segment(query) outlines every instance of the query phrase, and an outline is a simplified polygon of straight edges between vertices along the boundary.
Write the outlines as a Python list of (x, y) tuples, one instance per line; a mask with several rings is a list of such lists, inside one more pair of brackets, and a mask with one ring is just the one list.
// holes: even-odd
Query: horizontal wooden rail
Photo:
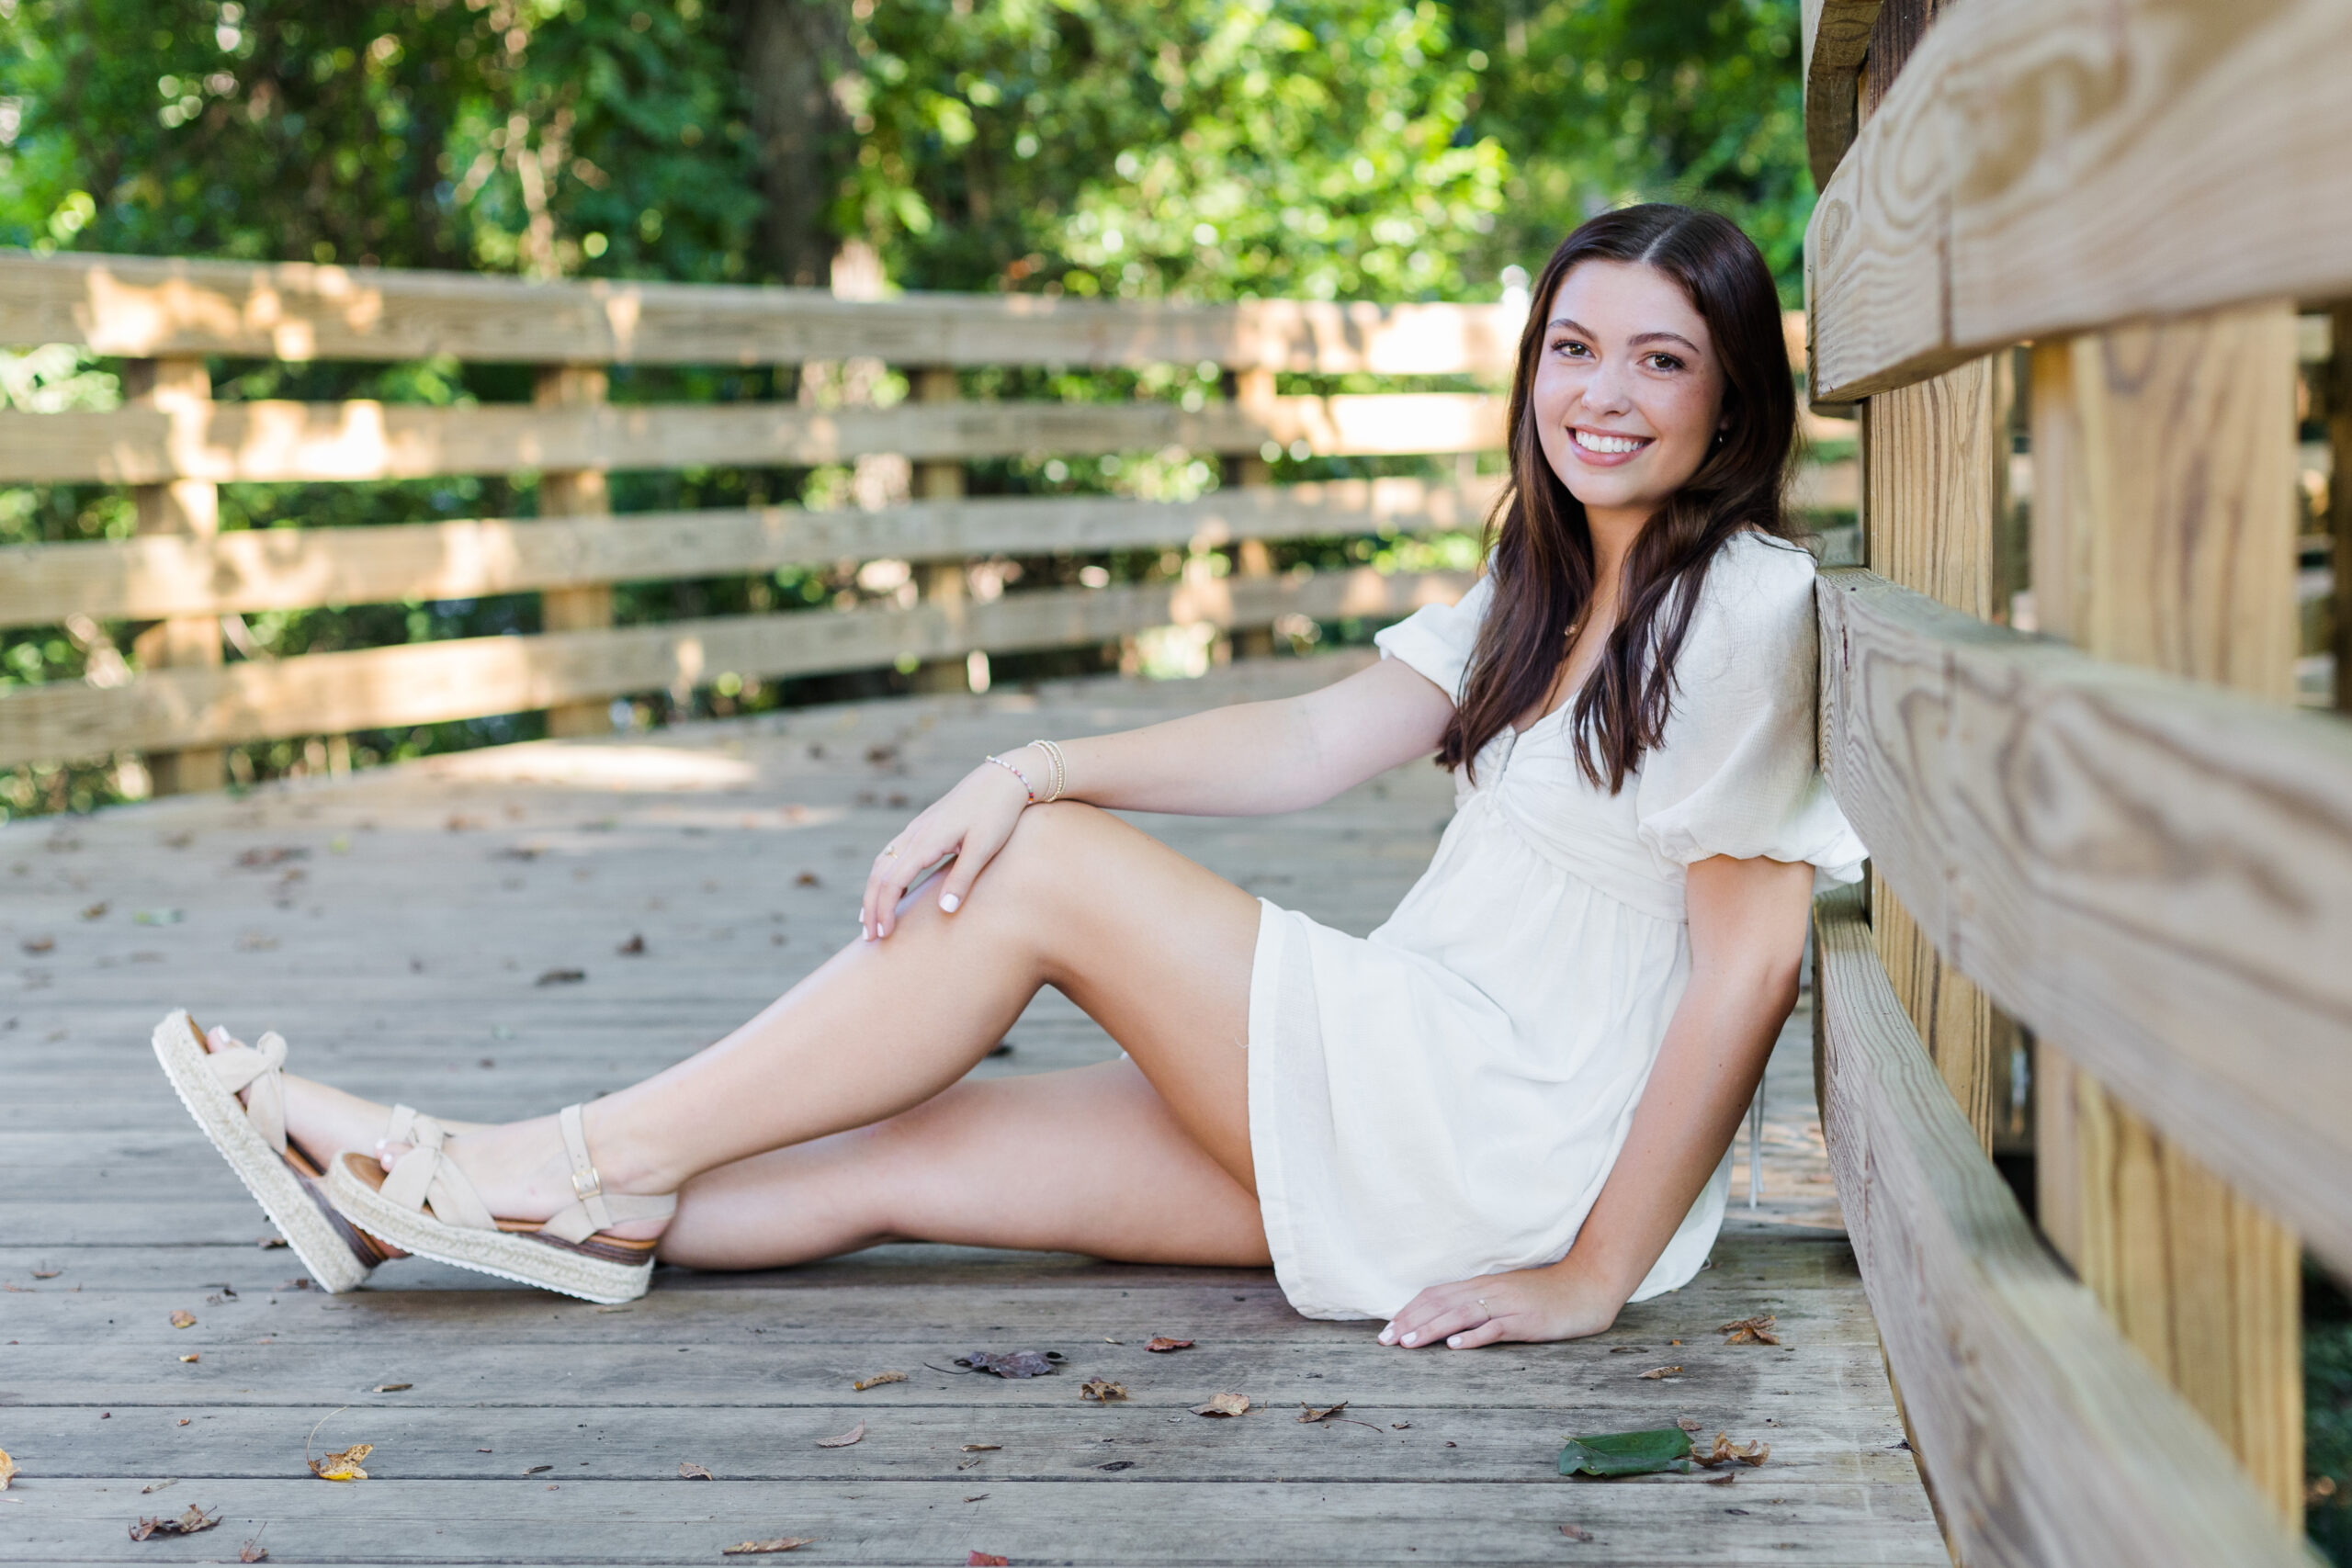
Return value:
[(65, 341), (122, 356), (209, 355), (393, 361), (443, 355), (472, 362), (764, 365), (868, 356), (926, 366), (1037, 366), (1102, 368), (1207, 362), (1239, 370), (1507, 375), (1522, 317), (1502, 306), (1268, 300), (1211, 306), (1007, 295), (910, 295), (862, 302), (811, 289), (625, 282), (533, 282), (463, 274), (83, 254), (40, 256), (0, 256), (0, 344), (24, 345)]
[(2114, 1094), (2302, 1233), (2308, 1246), (2341, 1270), (2352, 1266), (2352, 970), (2342, 940), (2352, 925), (2352, 727), (2162, 675), (2112, 665), (1978, 621), (1858, 570), (1835, 570), (1821, 579), (1823, 752), (1830, 785), (1883, 874), (1935, 946), (2015, 1018), (2059, 1041)]
[(0, 698), (0, 767), (164, 747), (191, 747), (410, 725), (528, 710), (642, 691), (695, 687), (726, 671), (762, 678), (884, 667), (908, 655), (924, 659), (1102, 642), (1159, 625), (1266, 626), (1291, 613), (1317, 618), (1398, 616), (1427, 602), (1451, 602), (1469, 584), (1467, 574), (1385, 575), (1364, 570), (1095, 590), (1045, 590), (954, 606), (804, 612), (702, 619), (619, 629), (448, 640), (213, 668), (164, 670), (113, 690), (58, 683)]
[(1238, 540), (1480, 528), (1499, 480), (1456, 486), (1397, 478), (1219, 491), (1188, 502), (1156, 502), (1113, 496), (995, 497), (914, 502), (875, 512), (812, 512), (783, 506), (518, 520), (489, 519), (355, 528), (286, 528), (0, 548), (0, 626), (53, 624), (74, 611), (100, 619), (144, 619), (406, 600), (447, 600), (605, 582), (661, 581), (763, 571), (792, 565), (888, 558), (914, 560), (1117, 550), (1170, 545), (1220, 546)]
[(1805, 236), (1815, 399), (1838, 401), (1917, 381), (2001, 345), (2135, 317), (2188, 312), (2267, 298), (2325, 301), (2352, 294), (2352, 10), (2338, 0), (2290, 0), (2248, 8), (2216, 0), (1973, 0), (1941, 13), (1822, 192)]
[(1262, 404), (1212, 403), (1193, 413), (1173, 403), (947, 402), (824, 412), (788, 403), (438, 406), (269, 401), (51, 413), (0, 412), (0, 482), (164, 483), (177, 480), (368, 480), (560, 468), (652, 469), (728, 464), (780, 467), (835, 463), (870, 453), (898, 453), (918, 462), (1178, 447), (1207, 452), (1254, 451), (1266, 442), (1305, 442), (1319, 456), (1453, 454), (1500, 446), (1503, 403), (1474, 393), (1277, 398)]
[[(872, 512), (810, 512), (789, 506), (530, 519), (486, 519), (353, 528), (279, 528), (0, 547), (0, 626), (56, 624), (68, 615), (137, 620), (413, 600), (447, 600), (606, 582), (671, 581), (859, 558), (930, 559), (1114, 550), (1374, 533), (1478, 530), (1500, 487), (1498, 477), (1459, 485), (1396, 478), (1223, 491), (1186, 502), (1147, 502), (1114, 496), (1000, 497), (920, 502)], [(1794, 500), (1801, 508), (1852, 508), (1853, 471), (1849, 463), (1801, 471)]]
[(1956, 1561), (1979, 1568), (2212, 1567), (2308, 1563), (2212, 1431), (2122, 1340), (2089, 1292), (2052, 1258), (1982, 1150), (1882, 969), (1856, 889), (1826, 896), (1816, 906), (1815, 943), (1825, 1127), (1841, 1205), (1880, 1334)]

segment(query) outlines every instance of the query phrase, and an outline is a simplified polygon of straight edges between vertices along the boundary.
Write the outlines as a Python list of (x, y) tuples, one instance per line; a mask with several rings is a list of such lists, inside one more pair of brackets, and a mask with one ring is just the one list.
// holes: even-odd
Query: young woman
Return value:
[[(599, 1300), (641, 1293), (655, 1258), (713, 1269), (775, 1267), (901, 1238), (1074, 1251), (1134, 1261), (1265, 1265), (1303, 1314), (1386, 1319), (1380, 1341), (1405, 1347), (1556, 1339), (1602, 1331), (1624, 1304), (1686, 1283), (1706, 1258), (1724, 1206), (1729, 1144), (1793, 999), (1813, 883), (1855, 878), (1862, 853), (1815, 773), (1814, 570), (1781, 507), (1794, 417), (1773, 284), (1754, 245), (1723, 218), (1656, 204), (1612, 212), (1579, 227), (1546, 265), (1519, 349), (1510, 406), (1511, 482), (1477, 586), (1379, 635), (1381, 662), (1305, 697), (1227, 707), (1127, 733), (1028, 746), (986, 760), (881, 849), (854, 942), (733, 1034), (652, 1078), (555, 1118), (458, 1128), (283, 1074), (283, 1041), (244, 1046), (174, 1013), (155, 1043), (185, 1100), (326, 1283), (347, 1285), (401, 1248)], [(1457, 811), (1428, 871), (1383, 928), (1359, 940), (1247, 895), (1102, 809), (1238, 815), (1304, 808), (1431, 750), (1457, 774)], [(1125, 1048), (1120, 1063), (1027, 1077), (964, 1081), (1042, 985), (1061, 988)]]

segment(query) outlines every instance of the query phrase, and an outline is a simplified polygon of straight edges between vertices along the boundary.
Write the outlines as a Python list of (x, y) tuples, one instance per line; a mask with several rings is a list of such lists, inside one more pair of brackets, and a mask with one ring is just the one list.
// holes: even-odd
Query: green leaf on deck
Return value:
[(1691, 1447), (1689, 1434), (1677, 1426), (1664, 1428), (1568, 1438), (1558, 1458), (1558, 1473), (1610, 1477), (1668, 1472), (1689, 1472)]

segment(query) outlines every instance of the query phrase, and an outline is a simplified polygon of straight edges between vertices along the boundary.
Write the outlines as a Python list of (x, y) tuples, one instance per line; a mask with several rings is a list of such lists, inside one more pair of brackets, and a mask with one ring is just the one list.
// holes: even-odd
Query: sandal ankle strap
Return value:
[(676, 1195), (607, 1194), (586, 1146), (582, 1105), (575, 1104), (563, 1109), (558, 1119), (571, 1164), (571, 1182), (578, 1201), (546, 1222), (542, 1230), (565, 1241), (577, 1243), (616, 1225), (641, 1220), (666, 1219), (676, 1211)]

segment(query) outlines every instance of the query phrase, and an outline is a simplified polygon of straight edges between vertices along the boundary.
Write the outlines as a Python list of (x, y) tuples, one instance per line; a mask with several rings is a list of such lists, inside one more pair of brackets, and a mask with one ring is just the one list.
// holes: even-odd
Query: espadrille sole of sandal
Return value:
[[(405, 1252), (603, 1304), (619, 1304), (638, 1299), (648, 1291), (654, 1264), (654, 1244), (567, 1243), (527, 1228), (484, 1230), (451, 1225), (383, 1197), (381, 1168), (363, 1156), (348, 1153), (330, 1167), (325, 1186), (328, 1198), (345, 1217), (372, 1235)], [(641, 1260), (627, 1263), (596, 1252), (639, 1253)]]
[(325, 1198), (251, 1125), (243, 1104), (223, 1087), (206, 1065), (207, 1052), (200, 1031), (185, 1009), (164, 1017), (153, 1032), (153, 1050), (179, 1100), (308, 1269), (313, 1284), (336, 1294), (354, 1290), (368, 1279), (374, 1266), (362, 1261)]

